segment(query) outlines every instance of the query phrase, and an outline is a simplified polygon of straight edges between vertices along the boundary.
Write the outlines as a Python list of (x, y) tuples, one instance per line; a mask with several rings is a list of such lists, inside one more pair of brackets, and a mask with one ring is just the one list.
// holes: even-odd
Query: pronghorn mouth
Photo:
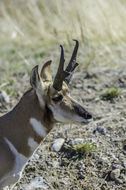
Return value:
[(92, 119), (86, 120), (81, 122), (81, 124), (87, 124), (93, 121), (93, 117)]

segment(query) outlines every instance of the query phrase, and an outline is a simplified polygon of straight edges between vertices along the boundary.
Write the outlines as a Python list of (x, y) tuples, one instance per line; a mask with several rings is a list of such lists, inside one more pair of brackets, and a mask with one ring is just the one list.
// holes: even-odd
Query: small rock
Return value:
[(92, 176), (96, 176), (96, 172), (93, 171), (91, 172)]
[(113, 139), (112, 138), (113, 142), (121, 142), (122, 138), (117, 137)]
[(111, 171), (110, 176), (112, 180), (117, 180), (117, 179), (120, 175), (120, 169), (115, 169)]
[(106, 134), (106, 128), (105, 130), (104, 126), (98, 126), (97, 129), (98, 132), (104, 135)]
[(99, 102), (100, 98), (98, 97), (94, 99), (95, 102)]
[(37, 160), (39, 159), (39, 156), (36, 152), (34, 155), (34, 159)]
[(3, 103), (3, 102), (8, 103), (10, 102), (10, 99), (6, 92), (2, 90), (1, 92), (0, 90), (0, 102)]
[(52, 150), (56, 151), (56, 152), (60, 151), (60, 150), (62, 147), (65, 141), (63, 138), (59, 138), (55, 140), (52, 146)]
[(69, 142), (71, 143), (68, 144), (73, 145), (80, 143), (84, 143), (84, 139), (80, 138), (77, 138), (75, 139)]
[(116, 154), (110, 153), (111, 157), (115, 160), (119, 160), (118, 159), (115, 155)]
[(53, 163), (52, 161), (52, 166), (55, 168), (59, 167), (59, 162), (58, 161), (54, 161)]
[(117, 163), (113, 163), (112, 166), (113, 171), (115, 169), (117, 169), (122, 170), (123, 168), (121, 165)]
[(76, 88), (78, 88), (78, 89), (83, 87), (83, 84), (82, 83), (78, 83), (77, 85), (76, 83)]
[(107, 163), (108, 162), (108, 158), (104, 156), (100, 159), (104, 160), (102, 161), (105, 162)]
[(97, 132), (101, 133), (103, 135), (107, 134), (106, 133), (106, 128), (105, 130), (104, 126), (99, 126), (93, 131), (93, 135), (94, 134)]
[(126, 168), (126, 163), (125, 160), (122, 164), (123, 167)]
[(126, 182), (126, 174), (121, 173), (120, 177), (125, 184)]
[(121, 179), (117, 178), (116, 180), (115, 178), (115, 183), (118, 184), (122, 184), (123, 182)]
[(29, 184), (24, 184), (23, 186), (24, 190), (33, 190), (34, 188), (34, 190), (38, 188), (40, 188), (44, 190), (50, 189), (49, 188), (49, 186), (48, 186), (43, 178), (44, 177), (38, 177), (40, 176), (34, 178), (34, 180), (33, 178)]

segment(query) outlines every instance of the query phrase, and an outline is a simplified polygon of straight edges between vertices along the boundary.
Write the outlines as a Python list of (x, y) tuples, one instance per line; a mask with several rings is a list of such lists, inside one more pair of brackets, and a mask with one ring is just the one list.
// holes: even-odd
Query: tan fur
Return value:
[(28, 158), (32, 155), (31, 149), (28, 145), (28, 140), (31, 136), (39, 145), (42, 139), (37, 133), (36, 135), (35, 131), (32, 128), (29, 122), (29, 118), (35, 118), (39, 121), (43, 123), (46, 128), (47, 126), (47, 132), (49, 132), (53, 126), (54, 122), (52, 115), (48, 109), (42, 110), (38, 101), (38, 99), (34, 91), (30, 90), (22, 97), (20, 101), (14, 109), (10, 112), (4, 116), (0, 118), (0, 169), (0, 179), (12, 170), (14, 166), (15, 162), (15, 158), (13, 154), (9, 148), (3, 137), (5, 137), (12, 143), (19, 153), (23, 155)]
[[(53, 125), (53, 118), (50, 116), (47, 120), (48, 110), (42, 110), (42, 108), (41, 108), (37, 97), (34, 91), (32, 90), (30, 90), (23, 96), (17, 106), (10, 112), (4, 116), (0, 118), (0, 133), (2, 137), (6, 137), (7, 139), (11, 141), (11, 143), (15, 146), (19, 153), (23, 154), (24, 156), (29, 157), (30, 155), (30, 150), (28, 146), (27, 145), (27, 140), (29, 137), (33, 137), (33, 138), (38, 144), (42, 140), (41, 137), (36, 134), (35, 133), (32, 129), (30, 124), (29, 123), (29, 118), (35, 117), (33, 118), (35, 118), (43, 123), (44, 122), (44, 126), (46, 126), (49, 132)], [(23, 140), (22, 142), (22, 138), (23, 136)], [(4, 124), (4, 125), (1, 124), (5, 123)], [(20, 136), (18, 135), (19, 133), (20, 135)], [(43, 120), (44, 117), (44, 121)]]

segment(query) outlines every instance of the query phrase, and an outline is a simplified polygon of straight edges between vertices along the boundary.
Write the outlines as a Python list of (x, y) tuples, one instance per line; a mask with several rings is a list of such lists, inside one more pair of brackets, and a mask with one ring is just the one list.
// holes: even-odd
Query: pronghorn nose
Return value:
[(92, 118), (92, 116), (85, 108), (78, 104), (74, 104), (73, 107), (74, 107), (74, 111), (80, 116), (87, 120), (91, 120)]
[(91, 114), (89, 113), (86, 114), (86, 119), (92, 119), (93, 118)]

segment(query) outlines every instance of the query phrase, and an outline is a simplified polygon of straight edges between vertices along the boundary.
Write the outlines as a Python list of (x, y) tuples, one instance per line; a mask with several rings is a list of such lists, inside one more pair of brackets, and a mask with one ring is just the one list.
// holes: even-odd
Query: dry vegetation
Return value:
[[(86, 127), (85, 133), (85, 126), (64, 126), (64, 129), (61, 125), (58, 131), (56, 126), (51, 134), (45, 140), (39, 151), (39, 161), (31, 163), (26, 169), (25, 177), (17, 187), (18, 190), (23, 188), (22, 183), (29, 182), (32, 177), (41, 174), (46, 179), (50, 189), (74, 189), (94, 190), (98, 189), (106, 190), (110, 189), (117, 190), (119, 189), (124, 190), (126, 187), (125, 183), (118, 186), (114, 181), (109, 180), (109, 175), (114, 163), (114, 156), (118, 159), (117, 163), (121, 165), (121, 159), (126, 155), (122, 153), (122, 140), (118, 141), (110, 140), (118, 138), (125, 140), (125, 118), (126, 114), (125, 110), (126, 92), (126, 71), (125, 67), (126, 57), (126, 2), (125, 0), (68, 0), (1, 0), (0, 3), (0, 91), (5, 91), (10, 98), (9, 103), (0, 103), (0, 115), (12, 108), (29, 85), (29, 79), (28, 75), (31, 69), (34, 65), (43, 63), (46, 60), (52, 59), (54, 63), (58, 63), (59, 53), (59, 44), (63, 44), (66, 50), (65, 54), (67, 58), (71, 55), (72, 47), (74, 38), (80, 40), (80, 46), (78, 60), (80, 64), (74, 80), (71, 86), (73, 96), (83, 103), (94, 113), (95, 122)], [(54, 139), (62, 136), (67, 141), (77, 137), (92, 139), (95, 145), (101, 146), (101, 152), (92, 159), (92, 155), (85, 160), (76, 160), (76, 162), (72, 162), (61, 154), (58, 154), (50, 151), (51, 144)], [(96, 127), (103, 124), (107, 130), (107, 136), (92, 136), (92, 129), (89, 130), (89, 127)], [(103, 101), (100, 97), (107, 94), (113, 94), (113, 91), (104, 91), (107, 89), (115, 89), (114, 96), (118, 93), (114, 101)], [(56, 168), (51, 165), (52, 160), (60, 162), (61, 165)], [(126, 169), (121, 169), (122, 174), (126, 173)], [(56, 64), (53, 64), (53, 72)], [(102, 161), (103, 165), (98, 164)], [(79, 173), (80, 169), (83, 176)], [(120, 154), (123, 157), (120, 159)], [(81, 96), (77, 97), (79, 93)], [(67, 181), (62, 182), (63, 179)]]
[[(55, 47), (55, 52), (56, 52), (60, 43), (65, 44), (71, 44), (71, 39), (76, 38), (81, 42), (81, 48), (80, 53), (82, 56), (80, 59), (81, 63), (85, 59), (85, 65), (96, 61), (104, 64), (119, 64), (115, 59), (119, 56), (124, 59), (124, 53), (123, 51), (125, 47), (126, 37), (126, 27), (124, 23), (126, 19), (126, 4), (125, 0), (112, 0), (108, 1), (104, 0), (89, 1), (78, 0), (80, 1), (72, 0), (67, 1), (55, 0), (50, 1), (48, 0), (26, 0), (10, 0), (5, 0), (0, 2), (0, 39), (1, 59), (13, 61), (17, 63), (17, 61), (21, 60), (20, 64), (23, 62), (27, 64), (31, 62), (34, 63), (33, 58), (37, 59), (40, 64), (40, 58), (42, 57)], [(103, 58), (99, 60), (99, 56)], [(107, 56), (107, 59), (103, 56)]]
[(65, 1), (51, 0), (53, 1), (45, 0), (42, 1), (38, 0), (17, 0), (6, 0), (0, 2), (0, 7), (1, 21), (0, 25), (1, 35), (1, 40), (3, 43), (8, 41), (12, 43), (12, 42), (16, 42), (22, 44), (33, 44), (31, 45), (37, 44), (41, 41), (48, 43), (59, 41), (67, 43), (71, 41), (71, 38), (77, 38), (84, 42), (90, 42), (105, 43), (109, 44), (112, 43), (125, 42), (126, 40), (125, 33), (126, 35), (126, 28), (124, 22), (126, 19), (126, 2), (123, 0), (112, 0), (108, 1), (102, 0), (91, 1), (85, 0), (86, 1), (80, 0), (79, 1), (73, 0)]

